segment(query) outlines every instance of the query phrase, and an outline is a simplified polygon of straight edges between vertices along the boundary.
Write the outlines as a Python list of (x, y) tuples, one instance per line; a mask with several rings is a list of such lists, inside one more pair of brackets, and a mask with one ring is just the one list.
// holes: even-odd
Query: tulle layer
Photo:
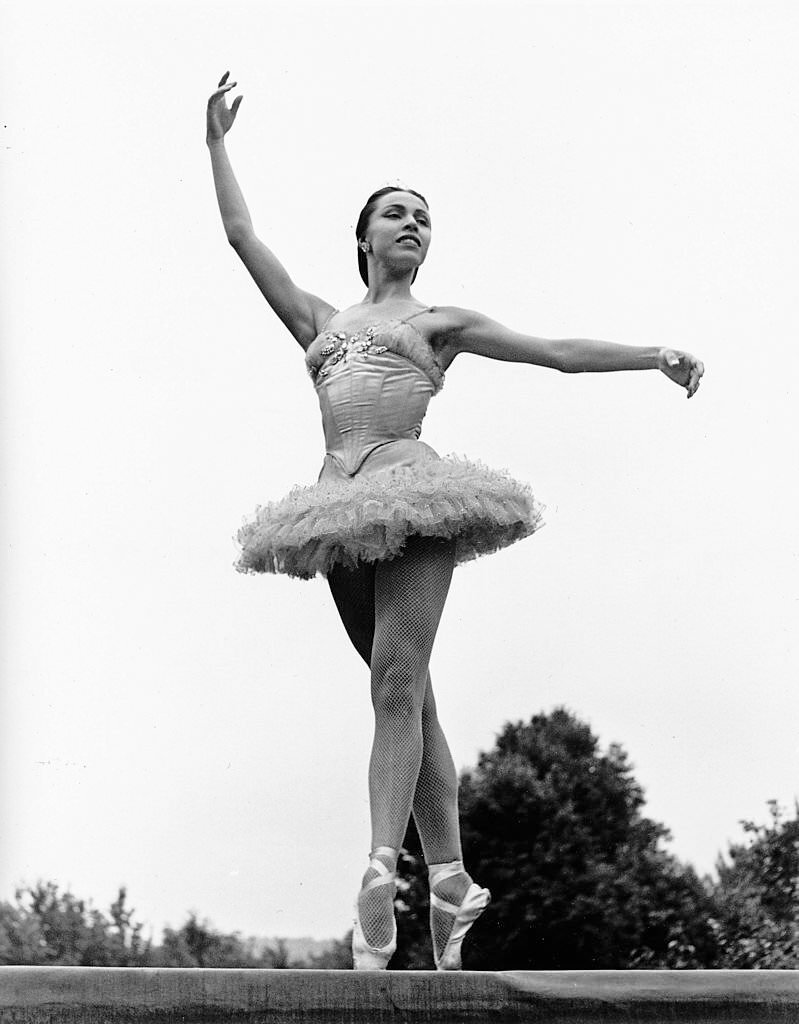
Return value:
[(336, 563), (352, 568), (360, 561), (370, 562), (394, 558), (401, 553), (410, 535), (456, 539), (456, 562), (461, 562), (496, 551), (532, 534), (541, 524), (542, 507), (535, 500), (529, 487), (514, 480), (508, 473), (450, 455), (413, 466), (403, 466), (344, 480), (322, 481), (310, 487), (295, 487), (284, 499), (258, 508), (255, 515), (237, 534), (242, 554), (235, 568), (248, 573), (283, 573), (305, 579), (327, 574)]

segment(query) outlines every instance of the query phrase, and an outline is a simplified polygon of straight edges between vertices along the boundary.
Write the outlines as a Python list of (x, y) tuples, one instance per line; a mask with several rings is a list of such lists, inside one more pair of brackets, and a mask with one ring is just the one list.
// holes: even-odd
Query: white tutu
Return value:
[(536, 502), (529, 487), (514, 480), (509, 474), (469, 460), (452, 457), (428, 459), (414, 466), (403, 465), (347, 479), (324, 479), (312, 486), (294, 488), (284, 499), (258, 508), (254, 518), (240, 529), (238, 538), (242, 551), (237, 567), (240, 571), (282, 573), (305, 579), (328, 573), (335, 563), (353, 567), (360, 561), (372, 562), (401, 555), (409, 535), (456, 539), (456, 562), (462, 562), (497, 550), (532, 534), (541, 524), (541, 506)]

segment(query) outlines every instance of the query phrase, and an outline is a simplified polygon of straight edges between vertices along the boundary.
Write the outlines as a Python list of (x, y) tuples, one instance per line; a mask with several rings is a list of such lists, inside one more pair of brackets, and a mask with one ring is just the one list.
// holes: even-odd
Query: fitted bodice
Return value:
[(424, 416), (431, 397), (443, 386), (443, 374), (430, 347), (413, 325), (405, 321), (390, 321), (367, 326), (356, 333), (326, 331), (317, 337), (307, 351), (306, 362), (319, 398), (327, 455), (348, 476), (354, 476), (377, 450), (393, 443), (418, 441)]

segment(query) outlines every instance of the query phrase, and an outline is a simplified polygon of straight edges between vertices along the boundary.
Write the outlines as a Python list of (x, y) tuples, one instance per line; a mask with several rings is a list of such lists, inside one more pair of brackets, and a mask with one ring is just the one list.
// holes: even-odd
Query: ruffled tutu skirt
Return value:
[(304, 579), (327, 574), (336, 563), (353, 569), (359, 562), (374, 562), (400, 556), (410, 535), (455, 540), (457, 564), (500, 549), (532, 534), (541, 524), (542, 506), (535, 500), (529, 487), (514, 480), (507, 472), (494, 470), (476, 462), (452, 456), (441, 458), (421, 442), (412, 443), (430, 456), (347, 477), (326, 460), (319, 482), (311, 486), (297, 486), (284, 499), (258, 508), (237, 534), (242, 553), (235, 568), (244, 573), (281, 573)]

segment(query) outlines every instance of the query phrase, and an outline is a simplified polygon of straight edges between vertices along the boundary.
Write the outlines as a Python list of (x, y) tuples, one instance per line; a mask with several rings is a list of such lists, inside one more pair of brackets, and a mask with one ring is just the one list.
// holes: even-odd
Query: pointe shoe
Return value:
[[(491, 897), (489, 890), (472, 883), (466, 893), (460, 905), (455, 905), (437, 896), (433, 891), (436, 885), (454, 876), (465, 872), (462, 862), (452, 862), (443, 866), (430, 877), (430, 890), (431, 926), (434, 938), (433, 944), (435, 965), (438, 971), (458, 971), (462, 969), (461, 950), (463, 940), (469, 929), (489, 904)], [(448, 939), (440, 955), (435, 950), (435, 932), (432, 926), (432, 917), (434, 909), (452, 915), (454, 919)]]
[[(382, 947), (375, 947), (368, 944), (365, 938), (360, 920), (358, 899), (356, 899), (352, 943), (352, 950), (354, 970), (366, 971), (385, 970), (389, 961), (396, 950), (397, 940), (396, 922), (392, 914), (392, 936), (388, 944)], [(378, 854), (388, 855), (395, 861), (399, 851), (388, 847), (378, 847), (371, 853), (369, 868), (377, 872), (377, 876), (366, 884), (359, 895), (377, 887), (387, 885), (394, 885), (396, 881), (396, 868), (393, 872), (378, 858)]]

